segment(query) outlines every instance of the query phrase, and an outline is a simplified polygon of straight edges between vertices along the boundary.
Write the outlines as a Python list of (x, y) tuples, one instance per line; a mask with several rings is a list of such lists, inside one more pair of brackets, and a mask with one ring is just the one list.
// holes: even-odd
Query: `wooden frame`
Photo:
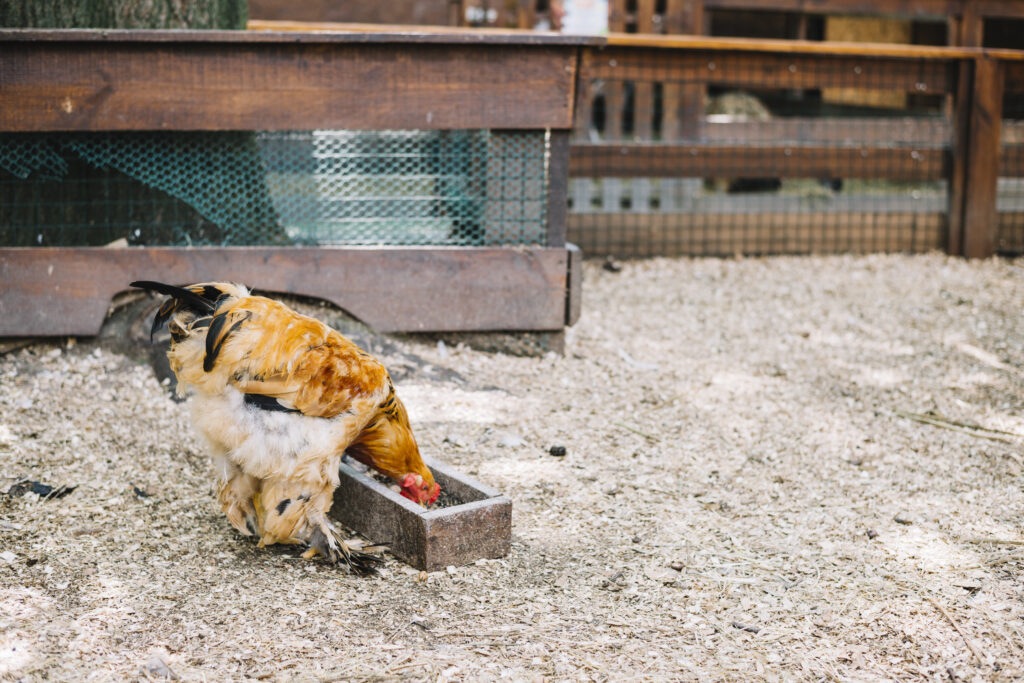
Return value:
[(304, 294), (332, 301), (379, 331), (562, 330), (580, 294), (567, 288), (578, 281), (579, 262), (565, 245), (565, 178), (579, 48), (594, 39), (559, 35), (420, 31), (390, 33), (355, 31), (240, 31), (0, 30), (0, 132), (171, 130), (434, 129), (503, 129), (551, 131), (547, 244), (525, 248), (426, 247), (232, 248), (0, 248), (0, 336), (95, 335), (112, 297), (134, 279), (155, 279), (178, 283), (231, 278), (264, 290)]
[(0, 336), (96, 335), (113, 297), (135, 279), (155, 279), (181, 284), (214, 280), (238, 281), (265, 291), (295, 293), (329, 300), (378, 331), (561, 330), (566, 323), (566, 301), (570, 262), (566, 248), (356, 247), (259, 247), (41, 248), (0, 248)]
[(64, 31), (0, 30), (0, 130), (11, 132), (70, 130), (245, 130), (374, 129), (571, 128), (576, 44), (586, 41), (544, 36), (531, 37), (418, 34), (131, 31)]

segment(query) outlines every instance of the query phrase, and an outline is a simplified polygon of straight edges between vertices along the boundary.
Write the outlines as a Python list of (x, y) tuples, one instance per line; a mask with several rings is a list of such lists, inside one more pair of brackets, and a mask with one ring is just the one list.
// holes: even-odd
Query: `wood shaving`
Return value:
[[(586, 262), (582, 319), (567, 332), (565, 356), (511, 357), (413, 338), (365, 337), (397, 372), (421, 447), (514, 499), (514, 543), (509, 557), (425, 575), (389, 558), (378, 577), (361, 578), (298, 559), (292, 548), (259, 548), (230, 529), (215, 503), (208, 459), (188, 424), (187, 406), (171, 401), (145, 356), (108, 336), (75, 344), (34, 343), (0, 355), (0, 492), (23, 479), (79, 487), (61, 499), (0, 496), (0, 679), (137, 680), (157, 651), (165, 668), (184, 681), (408, 680), (1011, 680), (1024, 678), (1024, 481), (1017, 440), (979, 439), (974, 425), (1002, 436), (1024, 434), (1024, 261), (968, 261), (933, 255), (625, 261), (617, 273)], [(503, 433), (521, 436), (522, 446), (500, 448)], [(900, 415), (941, 416), (944, 428)], [(547, 454), (553, 443), (565, 447), (564, 458)]]

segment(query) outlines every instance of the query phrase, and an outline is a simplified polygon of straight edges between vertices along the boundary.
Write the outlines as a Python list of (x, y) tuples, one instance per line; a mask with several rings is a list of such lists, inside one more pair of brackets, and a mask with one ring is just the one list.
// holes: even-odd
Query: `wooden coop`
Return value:
[(113, 297), (135, 279), (189, 282), (215, 279), (240, 281), (267, 291), (308, 295), (332, 302), (379, 331), (540, 331), (558, 334), (579, 315), (579, 255), (566, 241), (566, 169), (579, 50), (589, 38), (509, 33), (5, 30), (0, 31), (0, 301), (0, 336), (92, 335), (98, 331)]

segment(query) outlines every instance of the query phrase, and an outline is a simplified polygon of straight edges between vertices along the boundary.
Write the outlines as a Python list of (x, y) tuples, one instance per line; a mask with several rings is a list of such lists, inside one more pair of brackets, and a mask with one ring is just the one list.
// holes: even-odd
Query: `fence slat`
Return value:
[(950, 170), (947, 150), (930, 148), (853, 147), (843, 148), (823, 146), (749, 146), (745, 145), (709, 146), (666, 144), (588, 144), (578, 143), (571, 146), (569, 170), (572, 177), (673, 178), (694, 177), (793, 178), (878, 178), (921, 181), (944, 179)]
[(953, 59), (924, 61), (894, 57), (861, 57), (845, 55), (790, 54), (618, 47), (611, 46), (595, 54), (584, 77), (645, 82), (703, 83), (757, 89), (769, 86), (779, 89), (804, 89), (834, 87), (893, 90), (918, 94), (935, 94), (951, 92), (956, 83)]

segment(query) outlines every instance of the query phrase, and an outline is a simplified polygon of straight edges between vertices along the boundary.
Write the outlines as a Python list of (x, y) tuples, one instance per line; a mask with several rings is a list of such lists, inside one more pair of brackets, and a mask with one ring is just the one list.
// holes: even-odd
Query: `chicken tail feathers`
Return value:
[(215, 302), (208, 299), (197, 293), (185, 288), (152, 281), (133, 281), (130, 286), (157, 292), (171, 297), (175, 300), (186, 304), (188, 308), (193, 309), (198, 315), (211, 315), (215, 310)]

